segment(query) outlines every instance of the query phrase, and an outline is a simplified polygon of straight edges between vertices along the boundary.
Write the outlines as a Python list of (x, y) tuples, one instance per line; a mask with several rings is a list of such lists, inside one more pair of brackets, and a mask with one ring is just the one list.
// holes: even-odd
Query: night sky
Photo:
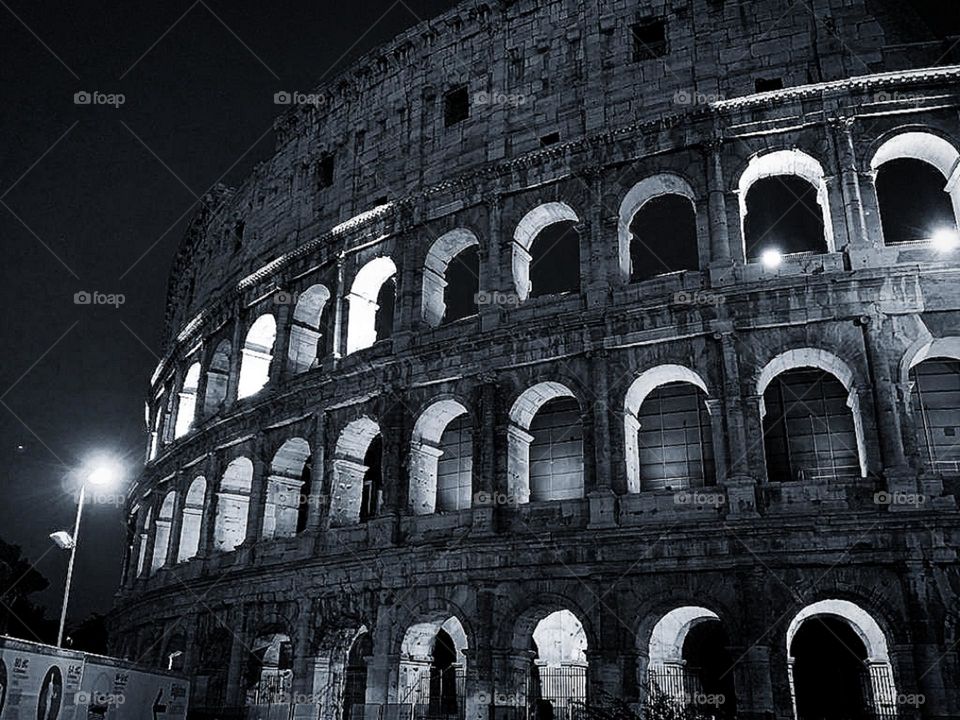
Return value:
[[(132, 480), (145, 453), (144, 401), (160, 350), (167, 276), (195, 198), (217, 181), (237, 184), (274, 149), (272, 121), (282, 110), (272, 103), (277, 90), (307, 91), (356, 57), (404, 29), (455, 4), (447, 0), (333, 2), (181, 0), (158, 2), (70, 2), (4, 0), (0, 2), (0, 98), (0, 235), (4, 253), (0, 266), (0, 325), (5, 352), (0, 367), (0, 539), (21, 545), (52, 585), (41, 599), (57, 616), (68, 554), (54, 548), (47, 534), (72, 527), (75, 505), (68, 480), (92, 453), (105, 451), (123, 459)], [(75, 620), (109, 608), (118, 584), (123, 541), (122, 513), (113, 497), (85, 509), (70, 615)], [(76, 91), (124, 93), (122, 107), (74, 105)], [(124, 294), (121, 308), (73, 304), (77, 291)]]
[[(455, 4), (450, 0), (271, 1), (253, 0), (74, 1), (0, 0), (0, 98), (0, 235), (4, 253), (0, 268), (0, 325), (4, 351), (0, 377), (0, 538), (20, 545), (52, 583), (42, 600), (57, 615), (67, 557), (46, 538), (51, 531), (71, 528), (75, 507), (68, 480), (93, 452), (108, 452), (125, 460), (130, 481), (145, 455), (144, 400), (159, 351), (168, 270), (197, 197), (217, 181), (237, 184), (273, 150), (272, 121), (281, 111), (272, 101), (277, 90), (308, 91), (354, 58), (404, 29)], [(109, 609), (118, 583), (123, 542), (121, 501), (88, 506), (81, 538), (71, 618)], [(76, 91), (124, 94), (122, 107), (74, 105)], [(75, 305), (77, 291), (124, 294), (122, 307)], [(950, 3), (920, 0), (943, 14)]]

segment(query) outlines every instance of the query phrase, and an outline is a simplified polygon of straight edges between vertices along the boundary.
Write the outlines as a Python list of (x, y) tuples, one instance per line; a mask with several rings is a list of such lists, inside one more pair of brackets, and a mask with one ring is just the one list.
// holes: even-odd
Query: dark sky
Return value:
[[(57, 2), (50, 0), (0, 0), (0, 241), (0, 340), (5, 351), (0, 366), (0, 538), (20, 544), (53, 584), (43, 601), (57, 614), (67, 555), (53, 549), (46, 535), (71, 525), (74, 509), (67, 478), (92, 452), (105, 451), (125, 459), (132, 478), (144, 456), (143, 408), (149, 377), (157, 362), (168, 270), (195, 198), (220, 179), (234, 185), (272, 151), (273, 94), (279, 90), (307, 91), (348, 61), (413, 24), (453, 6), (452, 0), (327, 0), (311, 2), (288, 0), (129, 0)], [(81, 540), (71, 617), (108, 609), (117, 585), (123, 536), (121, 513), (117, 505), (90, 506)], [(74, 305), (75, 292), (123, 293), (125, 302), (121, 308)], [(121, 108), (74, 105), (76, 91), (124, 94)], [(945, 12), (938, 0), (922, 0)]]
[[(126, 460), (130, 480), (142, 460), (144, 449), (143, 403), (159, 351), (168, 271), (194, 198), (218, 180), (237, 185), (273, 149), (274, 93), (279, 90), (307, 91), (353, 58), (408, 27), (454, 5), (450, 0), (381, 0), (298, 2), (291, 0), (193, 0), (77, 2), (2, 0), (0, 4), (0, 241), (0, 337), (4, 351), (0, 371), (0, 539), (19, 544), (53, 584), (43, 599), (54, 617), (58, 612), (68, 554), (53, 549), (48, 533), (71, 527), (75, 507), (68, 479), (91, 453), (105, 451)], [(109, 609), (118, 581), (123, 538), (122, 513), (115, 503), (86, 506), (70, 617)], [(119, 308), (74, 305), (74, 292), (123, 293), (126, 302)], [(74, 105), (76, 91), (124, 93), (121, 108)]]

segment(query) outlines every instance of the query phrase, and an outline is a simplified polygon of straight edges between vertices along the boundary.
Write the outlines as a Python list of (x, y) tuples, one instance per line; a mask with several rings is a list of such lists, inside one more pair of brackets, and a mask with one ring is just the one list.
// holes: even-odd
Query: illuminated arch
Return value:
[(661, 173), (641, 180), (629, 190), (621, 202), (618, 215), (618, 251), (620, 273), (624, 281), (629, 281), (631, 276), (631, 247), (632, 235), (630, 227), (635, 216), (647, 202), (657, 197), (668, 195), (678, 195), (689, 199), (695, 207), (697, 199), (693, 189), (685, 179), (673, 173)]
[(238, 397), (243, 398), (251, 396), (260, 391), (269, 381), (270, 369), (276, 337), (276, 321), (272, 314), (267, 313), (260, 316), (251, 326), (247, 333), (242, 350), (238, 389)]
[(379, 307), (378, 298), (382, 286), (397, 274), (397, 269), (392, 259), (386, 256), (381, 256), (371, 260), (360, 269), (355, 277), (348, 297), (349, 305), (347, 332), (347, 346), (346, 350), (348, 354), (371, 346), (377, 341), (376, 322), (376, 314)]
[(422, 282), (421, 317), (434, 328), (440, 325), (447, 310), (444, 297), (444, 290), (448, 283), (446, 275), (451, 261), (470, 247), (479, 247), (479, 242), (475, 234), (465, 228), (457, 228), (446, 233), (437, 239), (430, 248), (425, 259)]
[(449, 425), (456, 419), (466, 416), (468, 411), (461, 403), (451, 399), (446, 399), (435, 402), (422, 412), (415, 424), (411, 440), (410, 461), (409, 498), (412, 511), (416, 514), (428, 514), (436, 511), (438, 495), (438, 470), (439, 462), (444, 453), (442, 438)]
[(246, 537), (248, 514), (253, 474), (253, 463), (247, 457), (238, 457), (230, 462), (221, 479), (217, 495), (217, 511), (216, 515), (214, 545), (215, 550), (227, 552), (232, 551), (244, 541)]
[(178, 438), (186, 434), (193, 425), (196, 410), (197, 396), (201, 371), (200, 362), (194, 362), (189, 367), (184, 375), (179, 394), (175, 427), (175, 437)]
[(321, 346), (322, 334), (321, 329), (323, 314), (331, 293), (323, 284), (315, 284), (299, 294), (292, 318), (289, 337), (287, 362), (289, 370), (294, 374), (305, 372), (314, 367), (322, 352)]
[(196, 556), (199, 548), (203, 512), (205, 508), (207, 483), (203, 476), (198, 476), (191, 483), (187, 491), (182, 512), (181, 531), (177, 559), (178, 563), (191, 559)]
[(532, 287), (530, 276), (531, 248), (535, 239), (546, 227), (561, 222), (570, 222), (579, 223), (580, 219), (570, 206), (562, 202), (550, 202), (538, 206), (526, 214), (518, 224), (514, 232), (512, 248), (512, 270), (515, 288), (521, 302), (529, 297)]
[(369, 417), (363, 417), (350, 422), (342, 431), (337, 441), (332, 466), (332, 479), (330, 509), (330, 526), (335, 527), (356, 524), (361, 521), (361, 509), (363, 501), (365, 478), (370, 468), (364, 464), (367, 453), (375, 439), (380, 435), (379, 425)]

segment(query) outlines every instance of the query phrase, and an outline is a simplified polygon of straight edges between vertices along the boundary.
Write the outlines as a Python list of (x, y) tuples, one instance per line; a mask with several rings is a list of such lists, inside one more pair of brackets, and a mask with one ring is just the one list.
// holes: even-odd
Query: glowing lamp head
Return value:
[(70, 533), (63, 531), (58, 531), (49, 535), (50, 539), (61, 549), (67, 550), (72, 548), (74, 545), (74, 540)]
[(765, 267), (773, 269), (779, 267), (782, 262), (782, 255), (779, 250), (773, 249), (768, 249), (763, 251), (760, 258), (762, 263)]
[(938, 252), (950, 252), (960, 247), (960, 234), (956, 229), (942, 228), (934, 233), (930, 239), (930, 243), (934, 250)]
[(114, 460), (107, 458), (99, 458), (90, 464), (84, 478), (87, 483), (93, 486), (104, 487), (113, 485), (117, 483), (122, 473), (119, 464)]

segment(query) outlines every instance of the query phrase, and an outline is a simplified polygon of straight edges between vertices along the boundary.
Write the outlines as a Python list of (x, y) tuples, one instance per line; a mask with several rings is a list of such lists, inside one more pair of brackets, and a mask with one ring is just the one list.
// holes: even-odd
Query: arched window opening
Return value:
[(201, 475), (193, 480), (186, 494), (182, 514), (181, 532), (177, 559), (178, 563), (191, 559), (197, 555), (199, 547), (202, 519), (204, 509), (206, 492), (206, 480)]
[(323, 355), (328, 343), (323, 334), (325, 327), (325, 310), (331, 293), (325, 286), (318, 284), (310, 287), (299, 295), (293, 314), (290, 330), (288, 350), (288, 369), (293, 375), (305, 372), (315, 367)]
[(142, 521), (138, 542), (136, 573), (136, 577), (141, 577), (145, 572), (147, 568), (147, 554), (148, 538), (153, 526), (153, 507), (147, 509)]
[(921, 460), (929, 471), (953, 478), (960, 477), (960, 359), (932, 357), (925, 359), (910, 369), (911, 403)]
[(571, 221), (561, 221), (543, 228), (537, 235), (530, 246), (530, 297), (538, 297), (568, 293), (580, 292), (580, 239), (576, 223)]
[(744, 219), (744, 234), (747, 260), (759, 260), (765, 251), (772, 250), (784, 255), (798, 253), (826, 253), (828, 249), (824, 232), (823, 213), (818, 201), (818, 189), (802, 178), (794, 176), (784, 175), (760, 179), (749, 189), (746, 201), (747, 214)]
[(421, 514), (462, 510), (470, 507), (472, 491), (472, 428), (466, 407), (454, 400), (442, 400), (433, 404), (422, 413), (416, 422), (412, 436), (410, 456), (410, 505), (414, 513)]
[(822, 481), (861, 477), (861, 467), (858, 452), (858, 437), (848, 391), (835, 376), (817, 368), (798, 368), (785, 371), (771, 380), (763, 394), (763, 427), (768, 477), (771, 482)]
[(508, 487), (511, 500), (516, 503), (543, 500), (561, 500), (584, 497), (582, 428), (579, 405), (573, 393), (561, 383), (540, 382), (520, 395), (511, 409), (508, 430)]
[(797, 149), (771, 152), (754, 157), (740, 177), (738, 186), (744, 254), (747, 260), (758, 260), (768, 251), (784, 254), (797, 253), (824, 253), (834, 251), (827, 186), (823, 169), (816, 159)]
[(530, 426), (531, 441), (530, 446), (530, 501), (575, 499), (583, 497), (584, 491), (583, 468), (583, 442), (579, 403), (573, 398), (556, 398), (545, 404), (533, 419)]
[(379, 505), (382, 483), (382, 446), (379, 427), (376, 422), (366, 416), (350, 422), (341, 432), (337, 442), (332, 463), (332, 475), (330, 509), (329, 514), (331, 528), (355, 524), (374, 515)]
[(787, 633), (788, 669), (796, 719), (847, 720), (851, 718), (895, 718), (897, 695), (885, 637), (875, 620), (855, 604), (844, 600), (824, 600), (804, 608), (791, 623)]
[(391, 337), (393, 325), (396, 291), (396, 266), (390, 258), (383, 256), (371, 260), (358, 271), (348, 296), (349, 310), (347, 329), (347, 354), (372, 346), (375, 342)]
[(248, 652), (246, 674), (247, 679), (246, 696), (246, 706), (263, 706), (290, 705), (293, 680), (293, 647), (289, 636), (283, 633), (271, 633), (257, 637)]
[(263, 538), (290, 537), (297, 533), (301, 510), (309, 504), (304, 492), (304, 475), (307, 470), (311, 450), (307, 441), (301, 438), (291, 438), (284, 442), (272, 459), (268, 480), (262, 532)]
[(579, 237), (576, 227), (581, 220), (566, 203), (554, 202), (538, 206), (525, 215), (518, 224), (514, 234), (512, 271), (518, 298), (522, 301), (532, 295), (536, 296), (579, 291), (580, 254)]
[(462, 625), (456, 617), (450, 617), (445, 620), (419, 623), (411, 626), (405, 634), (402, 642), (399, 678), (399, 699), (401, 703), (414, 705), (414, 717), (464, 717), (467, 638)]
[(686, 381), (668, 383), (654, 389), (646, 396), (636, 416), (636, 442), (640, 490), (675, 490), (704, 487), (715, 483), (715, 471), (710, 414), (706, 404), (707, 394), (698, 386)]
[(371, 442), (364, 457), (363, 463), (366, 467), (363, 477), (362, 486), (362, 495), (360, 509), (360, 522), (365, 522), (377, 516), (383, 501), (382, 460), (383, 445), (381, 436), (377, 435)]
[(150, 448), (149, 459), (152, 460), (156, 458), (163, 444), (164, 408), (165, 399), (163, 394), (159, 394), (155, 403), (155, 413), (153, 429), (150, 440)]
[(179, 438), (186, 434), (193, 425), (196, 409), (197, 397), (201, 368), (199, 362), (194, 362), (189, 367), (184, 376), (179, 396), (175, 429), (175, 437)]
[(153, 555), (151, 565), (151, 572), (154, 572), (165, 565), (169, 548), (171, 530), (177, 494), (173, 491), (169, 491), (164, 497), (155, 522)]
[(951, 195), (944, 191), (945, 179), (938, 169), (924, 161), (911, 158), (898, 158), (885, 163), (878, 169), (875, 182), (885, 245), (926, 242), (944, 230), (956, 233), (957, 227)]
[(877, 196), (885, 244), (890, 245), (931, 240), (944, 235), (955, 243), (960, 215), (960, 153), (951, 143), (931, 133), (920, 131), (909, 131), (897, 134), (885, 141), (877, 151), (871, 161), (871, 169), (875, 172)]
[(728, 650), (729, 640), (722, 623), (715, 613), (705, 608), (696, 606), (684, 606), (673, 610), (662, 617), (654, 628), (650, 639), (647, 676), (647, 703), (652, 715), (704, 715), (723, 718), (736, 718), (736, 708), (732, 669), (735, 663)]
[(373, 655), (373, 643), (369, 632), (364, 629), (355, 639), (349, 651), (345, 670), (343, 712), (341, 720), (354, 720), (354, 707), (362, 707), (366, 702), (368, 662)]
[(207, 371), (207, 382), (203, 409), (204, 415), (209, 416), (219, 411), (226, 400), (228, 389), (230, 369), (231, 344), (229, 340), (222, 340), (217, 346), (211, 358)]
[(683, 195), (669, 194), (652, 198), (637, 211), (630, 223), (630, 282), (639, 282), (661, 275), (687, 270), (699, 270), (699, 254), (695, 208), (691, 200)]
[(461, 228), (446, 233), (435, 241), (428, 252), (424, 264), (421, 313), (423, 318), (429, 325), (436, 327), (443, 323), (451, 322), (477, 314), (477, 294), (479, 290), (479, 246), (477, 238), (472, 232)]
[(272, 314), (266, 314), (260, 316), (253, 324), (247, 333), (242, 353), (238, 389), (238, 397), (243, 398), (252, 396), (261, 390), (269, 381), (270, 369), (276, 334), (276, 323)]
[(478, 304), (480, 260), (478, 247), (471, 247), (464, 250), (452, 259), (447, 269), (446, 278), (447, 282), (443, 292), (445, 311), (442, 322), (448, 323), (476, 315), (478, 311)]
[(199, 657), (198, 665), (194, 673), (196, 691), (191, 700), (191, 714), (195, 710), (213, 717), (222, 713), (226, 701), (227, 677), (230, 660), (233, 638), (229, 630), (217, 624), (204, 635), (197, 644)]
[(214, 548), (219, 551), (227, 552), (235, 549), (245, 540), (247, 527), (248, 513), (253, 473), (252, 461), (244, 457), (239, 457), (230, 462), (222, 476), (217, 497), (217, 508), (215, 528)]
[(578, 704), (587, 702), (587, 641), (585, 631), (579, 620), (571, 611), (563, 609), (552, 613), (540, 620), (533, 632), (531, 646), (535, 654), (531, 670), (528, 696), (539, 717), (568, 717)]

